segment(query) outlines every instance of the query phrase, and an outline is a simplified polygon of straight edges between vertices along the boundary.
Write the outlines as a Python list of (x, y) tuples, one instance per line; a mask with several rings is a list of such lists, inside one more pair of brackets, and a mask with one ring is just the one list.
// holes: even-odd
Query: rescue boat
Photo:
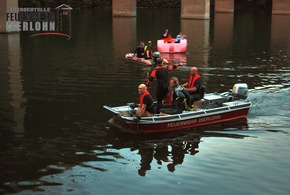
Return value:
[(161, 39), (157, 41), (157, 50), (161, 53), (185, 53), (187, 49), (187, 39), (180, 40), (180, 42), (179, 43), (175, 43), (175, 39), (173, 39), (169, 42), (167, 42), (162, 39)]
[[(129, 62), (130, 62), (147, 66), (152, 66), (150, 65), (155, 64), (154, 59), (159, 58), (161, 58), (161, 54), (159, 52), (155, 52), (154, 51), (153, 56), (151, 59), (139, 58), (133, 53), (127, 53), (125, 56), (125, 60)], [(183, 65), (186, 65), (187, 61), (187, 57), (185, 53), (163, 53), (162, 56), (163, 59), (167, 61), (164, 62), (167, 64), (175, 64), (179, 63)]]
[(167, 132), (196, 127), (206, 125), (246, 118), (252, 103), (247, 100), (248, 91), (248, 87), (246, 83), (239, 83), (234, 85), (233, 89), (223, 93), (212, 93), (204, 94), (204, 97), (200, 100), (194, 102), (194, 110), (184, 110), (181, 114), (165, 115), (155, 114), (151, 117), (146, 117), (136, 118), (132, 112), (131, 103), (127, 103), (127, 105), (112, 107), (105, 105), (104, 108), (114, 114), (113, 118), (110, 120), (112, 125), (119, 127), (122, 131), (132, 133), (148, 133)]
[(127, 53), (125, 56), (125, 58), (127, 61), (143, 65), (151, 66), (153, 64), (153, 60), (151, 59), (139, 58), (133, 53)]

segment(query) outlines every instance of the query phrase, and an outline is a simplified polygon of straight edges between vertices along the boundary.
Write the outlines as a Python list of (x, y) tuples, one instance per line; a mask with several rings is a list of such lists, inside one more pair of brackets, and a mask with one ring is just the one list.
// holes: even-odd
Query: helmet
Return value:
[(163, 61), (163, 59), (161, 58), (157, 58), (156, 63), (157, 65), (161, 65)]
[(161, 56), (159, 52), (155, 52), (151, 55), (155, 58), (160, 58)]

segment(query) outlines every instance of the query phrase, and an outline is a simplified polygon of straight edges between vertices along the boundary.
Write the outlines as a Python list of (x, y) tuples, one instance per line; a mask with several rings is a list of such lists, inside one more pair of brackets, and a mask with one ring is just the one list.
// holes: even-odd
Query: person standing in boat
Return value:
[(173, 95), (172, 105), (169, 106), (171, 107), (161, 108), (160, 111), (160, 115), (166, 115), (177, 114), (182, 113), (185, 108), (184, 100), (186, 99), (187, 101), (187, 105), (190, 105), (190, 95), (179, 85), (179, 81), (178, 78), (174, 77), (172, 77), (169, 82), (169, 87), (173, 92), (172, 97)]
[(162, 39), (168, 38), (169, 37), (169, 33), (167, 28), (164, 33), (162, 35)]
[(202, 86), (202, 79), (200, 75), (198, 73), (198, 69), (196, 67), (192, 67), (190, 70), (190, 76), (189, 81), (181, 85), (185, 91), (186, 91), (190, 94), (192, 102), (193, 101), (201, 100), (200, 99), (200, 90)]
[[(155, 52), (153, 52), (152, 57), (153, 58), (149, 61), (151, 62), (151, 66), (150, 70), (147, 71), (147, 76), (146, 78), (148, 79), (150, 75), (153, 70), (157, 65), (157, 59), (161, 58), (161, 54), (157, 51)], [(163, 63), (165, 64), (169, 64), (168, 60), (167, 60), (163, 58)]]
[(170, 35), (167, 28), (163, 34), (162, 33), (162, 38), (164, 41), (164, 43), (170, 43), (172, 40), (171, 33)]
[(153, 103), (153, 99), (151, 95), (147, 89), (146, 85), (144, 84), (140, 84), (138, 87), (138, 92), (140, 96), (140, 102), (136, 111), (136, 116), (139, 117), (149, 117), (153, 115), (152, 113), (154, 113), (153, 107), (154, 101)]
[(169, 71), (171, 71), (177, 68), (181, 64), (177, 64), (168, 66), (164, 65), (164, 64), (166, 61), (161, 58), (158, 58), (156, 67), (153, 69), (146, 83), (146, 86), (150, 86), (154, 79), (155, 78), (157, 78), (157, 88), (156, 92), (157, 106), (157, 113), (159, 113), (159, 109), (163, 106), (162, 100), (163, 101), (168, 92), (169, 83), (168, 79), (168, 75)]

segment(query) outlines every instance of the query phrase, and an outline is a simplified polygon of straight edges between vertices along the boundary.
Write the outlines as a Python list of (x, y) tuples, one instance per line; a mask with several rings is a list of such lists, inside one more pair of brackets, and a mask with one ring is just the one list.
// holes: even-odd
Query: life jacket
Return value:
[[(151, 98), (152, 98), (149, 92), (147, 91), (144, 92), (144, 93), (140, 95), (140, 107), (144, 106), (143, 105), (143, 100), (146, 95), (149, 94)], [(151, 105), (146, 105), (149, 106)]]
[(189, 88), (193, 88), (194, 86), (195, 81), (199, 78), (200, 78), (200, 75), (196, 74), (194, 76), (190, 76), (188, 87), (189, 85)]
[(168, 37), (162, 38), (164, 42), (164, 43), (171, 42), (172, 41), (172, 37), (170, 36), (166, 36)]
[[(168, 66), (164, 65), (157, 65), (152, 71), (146, 84), (148, 87), (151, 84), (155, 77), (157, 77), (157, 73), (159, 76), (159, 78), (157, 78), (158, 85), (160, 86), (164, 86), (166, 89), (168, 86), (168, 71), (172, 71), (173, 70), (179, 66), (177, 63), (176, 65), (172, 65)], [(158, 70), (159, 74), (157, 72)], [(163, 72), (162, 70), (163, 68)], [(166, 85), (163, 85), (164, 84)]]
[(148, 49), (149, 52), (149, 58), (153, 57), (152, 56), (152, 52), (153, 53), (152, 47), (149, 47), (150, 48), (151, 48), (149, 51), (148, 48), (147, 44), (144, 48), (145, 53), (145, 57), (148, 57), (146, 55)]

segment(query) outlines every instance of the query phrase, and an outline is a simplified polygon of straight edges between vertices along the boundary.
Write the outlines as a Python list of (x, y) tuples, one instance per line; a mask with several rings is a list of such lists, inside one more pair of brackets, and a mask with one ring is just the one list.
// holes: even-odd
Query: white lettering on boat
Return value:
[(193, 119), (193, 120), (182, 121), (180, 122), (170, 123), (169, 122), (167, 126), (170, 127), (176, 127), (188, 125), (193, 124), (197, 122), (197, 119)]
[(185, 126), (197, 123), (197, 122), (199, 123), (208, 122), (216, 120), (219, 120), (221, 117), (221, 115), (214, 115), (216, 116), (211, 116), (199, 118), (198, 120), (196, 119), (189, 120), (177, 122), (172, 123), (168, 123), (167, 127), (176, 127)]
[(212, 116), (200, 118), (199, 121), (200, 122), (205, 122), (210, 121), (217, 120), (221, 118), (221, 115), (215, 115), (217, 116)]

